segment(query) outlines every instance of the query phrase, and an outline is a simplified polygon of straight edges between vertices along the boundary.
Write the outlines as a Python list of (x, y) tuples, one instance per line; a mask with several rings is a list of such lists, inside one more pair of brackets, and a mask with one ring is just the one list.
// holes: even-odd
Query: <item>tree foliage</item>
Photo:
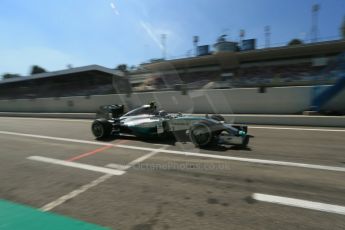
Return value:
[(293, 39), (288, 43), (288, 46), (297, 45), (299, 45), (304, 44), (302, 43), (304, 42), (299, 39), (295, 39), (297, 38)]
[(42, 73), (48, 72), (45, 70), (45, 69), (37, 65), (33, 65), (31, 69), (31, 75)]
[(21, 76), (18, 74), (4, 73), (6, 74), (3, 74), (2, 78), (5, 79), (9, 79), (19, 77)]
[(118, 70), (125, 72), (127, 72), (127, 68), (128, 68), (126, 64), (120, 64), (115, 68)]

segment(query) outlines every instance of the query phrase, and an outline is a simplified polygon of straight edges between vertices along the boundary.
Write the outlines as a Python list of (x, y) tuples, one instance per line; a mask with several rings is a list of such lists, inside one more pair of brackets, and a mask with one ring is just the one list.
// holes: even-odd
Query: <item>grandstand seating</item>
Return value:
[[(214, 88), (245, 87), (278, 86), (308, 85), (319, 84), (332, 84), (337, 81), (340, 75), (339, 69), (333, 67), (332, 59), (327, 67), (313, 65), (325, 65), (327, 60), (331, 59), (344, 50), (345, 41), (335, 41), (337, 42), (305, 45), (298, 47), (285, 47), (265, 49), (242, 52), (225, 52), (207, 56), (160, 61), (143, 65), (137, 70), (128, 73), (128, 78), (121, 74), (117, 74), (115, 70), (95, 65), (43, 74), (40, 78), (33, 76), (17, 81), (7, 80), (0, 82), (0, 99), (51, 97), (80, 96), (120, 93), (130, 93), (128, 81), (132, 83), (132, 91), (144, 91), (167, 90)], [(112, 81), (116, 75), (116, 83)]]
[(117, 93), (122, 92), (126, 92), (124, 83), (118, 80), (114, 86), (112, 76), (111, 76), (97, 72), (88, 72), (90, 73), (75, 74), (68, 76), (59, 76), (52, 78), (43, 78), (6, 83), (0, 84), (0, 99), (32, 98), (60, 97), (75, 96), (81, 96), (96, 95)]
[(179, 74), (162, 74), (153, 76), (149, 78), (140, 86), (133, 89), (136, 91), (159, 90), (164, 90), (173, 89), (175, 84), (186, 84), (188, 89), (213, 88), (236, 87), (254, 87), (261, 86), (304, 85), (311, 85), (319, 82), (321, 83), (334, 82), (336, 79), (335, 74), (328, 76), (320, 76), (320, 70), (324, 67), (314, 67), (309, 63), (301, 63), (303, 64), (284, 65), (257, 67), (258, 66), (242, 68), (234, 71), (234, 76), (225, 80), (220, 77), (221, 75), (219, 71), (191, 72), (186, 72)]

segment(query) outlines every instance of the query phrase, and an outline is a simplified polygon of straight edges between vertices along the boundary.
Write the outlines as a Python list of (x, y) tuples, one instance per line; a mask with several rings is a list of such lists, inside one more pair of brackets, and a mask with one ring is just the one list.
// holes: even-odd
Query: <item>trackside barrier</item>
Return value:
[[(29, 112), (52, 113), (95, 113), (101, 105), (114, 104), (123, 104), (129, 109), (145, 104), (151, 101), (156, 101), (159, 106), (169, 112), (196, 113), (244, 114), (300, 114), (310, 107), (312, 91), (312, 87), (306, 86), (297, 86), (295, 87), (277, 87), (267, 88), (265, 93), (259, 93), (257, 88), (246, 88), (202, 90), (189, 91), (184, 95), (178, 91), (150, 92), (126, 94), (98, 95), (93, 95), (88, 97), (82, 96), (54, 98), (21, 99), (11, 100), (0, 100), (0, 111), (7, 112)], [(345, 111), (345, 94), (343, 90), (328, 103), (324, 106), (329, 110), (340, 111)], [(319, 86), (326, 89), (330, 86)]]
[(316, 96), (313, 98), (311, 108), (312, 108), (316, 111), (320, 111), (325, 104), (333, 98), (345, 88), (345, 74), (343, 74), (337, 81), (334, 85), (325, 89)]

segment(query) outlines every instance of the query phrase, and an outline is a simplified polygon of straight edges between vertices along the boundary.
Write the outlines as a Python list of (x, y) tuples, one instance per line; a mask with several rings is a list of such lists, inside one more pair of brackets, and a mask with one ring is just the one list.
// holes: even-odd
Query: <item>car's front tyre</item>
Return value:
[(242, 148), (246, 148), (248, 146), (249, 142), (249, 140), (250, 140), (248, 135), (247, 134), (244, 138), (243, 136), (242, 144), (240, 145)]
[(214, 139), (214, 135), (211, 128), (209, 124), (205, 122), (197, 122), (190, 127), (189, 132), (189, 137), (195, 146), (201, 148), (209, 146), (213, 143)]

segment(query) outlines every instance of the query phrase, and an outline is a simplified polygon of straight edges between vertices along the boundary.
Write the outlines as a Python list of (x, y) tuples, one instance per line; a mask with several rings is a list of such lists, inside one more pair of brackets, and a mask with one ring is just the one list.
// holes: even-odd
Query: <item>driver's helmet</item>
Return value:
[(164, 117), (168, 115), (168, 113), (164, 110), (160, 110), (158, 113), (159, 116)]
[(150, 114), (158, 115), (157, 106), (155, 105), (155, 101), (154, 103), (153, 101), (149, 103), (149, 109), (150, 113), (149, 111)]
[(151, 109), (155, 109), (158, 107), (156, 106), (154, 101), (151, 101), (149, 104)]

